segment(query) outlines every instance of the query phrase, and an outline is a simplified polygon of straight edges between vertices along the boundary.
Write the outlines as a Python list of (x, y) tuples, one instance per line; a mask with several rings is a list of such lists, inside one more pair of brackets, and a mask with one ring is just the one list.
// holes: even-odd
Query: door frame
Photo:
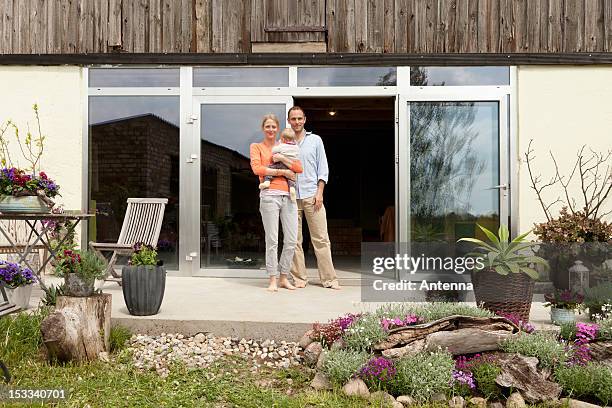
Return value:
[(398, 243), (410, 243), (410, 193), (411, 189), (410, 182), (410, 144), (411, 140), (410, 129), (410, 102), (498, 102), (499, 109), (498, 114), (499, 136), (499, 185), (506, 188), (499, 188), (499, 198), (500, 224), (508, 226), (511, 205), (510, 196), (511, 187), (509, 174), (510, 140), (507, 89), (485, 89), (471, 88), (468, 93), (465, 89), (458, 89), (439, 87), (418, 88), (412, 93), (400, 94), (398, 108), (399, 112), (398, 141), (398, 176), (397, 183), (399, 187), (398, 196), (399, 207), (396, 212), (397, 218), (401, 221), (398, 227)]
[[(240, 271), (235, 271), (228, 269), (202, 268), (200, 257), (203, 255), (201, 251), (201, 193), (201, 166), (202, 162), (201, 141), (202, 122), (200, 113), (202, 105), (212, 104), (216, 105), (221, 104), (232, 105), (243, 104), (285, 104), (285, 116), (293, 104), (293, 97), (288, 95), (269, 95), (253, 96), (237, 95), (233, 96), (223, 95), (194, 95), (192, 99), (192, 110), (189, 119), (191, 125), (191, 138), (192, 151), (186, 159), (190, 181), (189, 185), (194, 193), (191, 197), (191, 202), (186, 204), (192, 220), (198, 220), (198, 222), (190, 222), (183, 225), (185, 232), (185, 237), (190, 244), (189, 252), (185, 257), (185, 262), (192, 265), (186, 265), (186, 269), (190, 270), (192, 276), (240, 276), (244, 275), (251, 277), (258, 276), (265, 277), (265, 270), (258, 274), (248, 271), (248, 275)], [(284, 123), (281, 123), (281, 127), (287, 127), (286, 118)]]

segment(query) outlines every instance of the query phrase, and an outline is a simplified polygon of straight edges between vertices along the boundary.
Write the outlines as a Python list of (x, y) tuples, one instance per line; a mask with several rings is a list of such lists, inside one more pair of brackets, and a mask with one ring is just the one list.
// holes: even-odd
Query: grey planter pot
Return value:
[(22, 213), (26, 212), (45, 213), (49, 213), (50, 209), (39, 196), (21, 196), (17, 197), (13, 196), (2, 196), (0, 199), (0, 212), (5, 213)]
[(122, 287), (125, 302), (130, 314), (138, 316), (145, 316), (157, 314), (161, 306), (165, 290), (166, 276), (166, 271), (163, 266), (143, 265), (137, 266), (124, 266), (122, 269)]
[(94, 286), (95, 282), (93, 279), (91, 282), (85, 281), (79, 277), (76, 273), (69, 273), (64, 276), (67, 296), (82, 297), (87, 297), (92, 295), (94, 291)]

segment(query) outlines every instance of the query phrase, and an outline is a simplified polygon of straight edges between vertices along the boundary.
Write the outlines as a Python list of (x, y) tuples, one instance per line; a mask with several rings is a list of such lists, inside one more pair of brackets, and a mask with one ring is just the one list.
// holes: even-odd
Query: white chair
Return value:
[(113, 278), (108, 279), (121, 284), (121, 275), (113, 268), (119, 256), (130, 256), (133, 251), (133, 244), (141, 242), (156, 248), (161, 228), (165, 209), (168, 200), (164, 198), (127, 198), (127, 207), (119, 237), (116, 243), (104, 243), (90, 242), (89, 247), (105, 260), (103, 252), (113, 252), (111, 257), (107, 262), (106, 273), (111, 275)]

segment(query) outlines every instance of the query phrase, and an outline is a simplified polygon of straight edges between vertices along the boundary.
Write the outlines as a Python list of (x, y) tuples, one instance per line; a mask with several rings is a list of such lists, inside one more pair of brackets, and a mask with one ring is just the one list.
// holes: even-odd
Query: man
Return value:
[(326, 211), (323, 202), (323, 192), (328, 179), (328, 165), (322, 140), (318, 135), (305, 131), (304, 126), (306, 121), (306, 117), (302, 108), (295, 106), (288, 111), (288, 121), (296, 136), (296, 140), (300, 148), (300, 156), (304, 172), (298, 176), (296, 186), (298, 210), (298, 237), (291, 272), (297, 288), (304, 288), (308, 282), (303, 249), (302, 220), (305, 216), (310, 233), (312, 245), (317, 259), (317, 265), (321, 282), (324, 287), (339, 290), (340, 288), (332, 261), (330, 242), (327, 229)]

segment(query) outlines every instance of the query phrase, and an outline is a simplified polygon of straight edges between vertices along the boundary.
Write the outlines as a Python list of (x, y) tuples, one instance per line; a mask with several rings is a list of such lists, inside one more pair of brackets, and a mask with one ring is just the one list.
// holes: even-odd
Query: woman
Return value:
[[(268, 291), (278, 291), (278, 286), (291, 290), (295, 289), (288, 279), (297, 239), (298, 222), (297, 211), (297, 204), (291, 201), (287, 179), (295, 180), (295, 173), (302, 173), (302, 166), (299, 160), (291, 160), (280, 154), (272, 155), (272, 148), (275, 144), (280, 125), (277, 117), (273, 114), (268, 114), (263, 117), (262, 124), (262, 129), (264, 137), (262, 142), (251, 144), (250, 149), (251, 166), (254, 173), (260, 177), (260, 184), (267, 175), (275, 176), (267, 189), (261, 190), (260, 195), (260, 211), (265, 231), (266, 253), (266, 269), (269, 275)], [(279, 216), (282, 226), (284, 238), (280, 262), (277, 256)], [(266, 167), (273, 162), (284, 162), (288, 169), (273, 169)], [(277, 286), (277, 277), (280, 273), (280, 278)]]

